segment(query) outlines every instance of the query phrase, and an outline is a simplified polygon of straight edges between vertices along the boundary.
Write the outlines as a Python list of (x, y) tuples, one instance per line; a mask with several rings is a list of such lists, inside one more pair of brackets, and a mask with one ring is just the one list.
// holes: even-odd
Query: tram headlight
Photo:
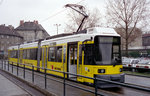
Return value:
[(98, 69), (98, 73), (105, 73), (105, 69)]
[(123, 72), (123, 68), (120, 68), (120, 72)]

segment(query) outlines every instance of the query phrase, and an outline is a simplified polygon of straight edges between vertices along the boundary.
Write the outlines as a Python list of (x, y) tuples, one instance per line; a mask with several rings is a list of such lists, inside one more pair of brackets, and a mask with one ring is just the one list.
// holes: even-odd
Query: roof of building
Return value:
[(150, 34), (143, 34), (142, 36), (143, 38), (146, 37), (150, 37)]
[(44, 33), (45, 34), (49, 36), (49, 35), (46, 31), (42, 26), (41, 24), (38, 24), (38, 21), (32, 21), (34, 22), (27, 21), (29, 22), (25, 22), (22, 20), (21, 19), (20, 24), (15, 30), (28, 31), (34, 31), (32, 30), (39, 31), (43, 31)]
[(0, 35), (4, 35), (15, 36), (23, 38), (23, 37), (18, 34), (14, 29), (13, 26), (9, 25), (10, 26), (0, 25)]
[(15, 29), (18, 30), (36, 30), (45, 31), (45, 29), (39, 24), (37, 24), (33, 22), (26, 22), (22, 24)]

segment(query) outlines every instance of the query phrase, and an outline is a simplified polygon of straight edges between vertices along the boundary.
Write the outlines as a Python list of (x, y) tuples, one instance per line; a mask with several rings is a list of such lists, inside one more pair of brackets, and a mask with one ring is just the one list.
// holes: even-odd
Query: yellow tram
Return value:
[[(10, 61), (27, 64), (32, 65), (39, 67), (51, 69), (61, 71), (68, 72), (85, 76), (91, 77), (95, 77), (103, 79), (111, 80), (119, 82), (124, 82), (124, 74), (122, 73), (122, 69), (123, 67), (121, 63), (120, 41), (120, 35), (116, 33), (114, 29), (108, 28), (92, 27), (94, 28), (89, 28), (85, 30), (81, 31), (77, 33), (64, 34), (60, 34), (56, 36), (52, 36), (48, 38), (45, 40), (40, 40), (35, 42), (20, 44), (22, 45), (13, 46), (9, 47), (8, 51), (9, 55), (9, 61)], [(94, 81), (90, 79), (70, 75), (66, 75), (66, 78), (70, 79), (73, 78), (81, 82), (94, 83)], [(107, 83), (102, 82), (98, 82), (98, 86), (107, 87), (111, 87), (111, 85)], [(64, 74), (56, 72), (50, 71), (46, 71), (50, 74), (56, 75), (62, 77), (63, 75)], [(36, 69), (34, 69), (39, 71), (44, 72), (44, 70), (40, 69), (41, 70)], [(31, 67), (26, 67), (31, 69)]]

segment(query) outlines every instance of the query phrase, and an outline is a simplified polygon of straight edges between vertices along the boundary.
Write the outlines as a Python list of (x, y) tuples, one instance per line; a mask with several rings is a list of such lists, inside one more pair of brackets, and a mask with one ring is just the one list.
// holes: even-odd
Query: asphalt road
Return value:
[(149, 87), (150, 89), (150, 78), (142, 77), (138, 76), (140, 77), (136, 76), (130, 75), (125, 75), (125, 83), (129, 83), (138, 85), (143, 86)]

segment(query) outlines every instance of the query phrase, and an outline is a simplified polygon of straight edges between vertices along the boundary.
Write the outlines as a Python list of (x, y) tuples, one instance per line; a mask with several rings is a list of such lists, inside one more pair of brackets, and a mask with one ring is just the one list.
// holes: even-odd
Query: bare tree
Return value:
[[(83, 16), (82, 15), (78, 13), (73, 10), (69, 10), (68, 15), (67, 13), (68, 23), (66, 24), (66, 28), (65, 32), (75, 32), (79, 26), (83, 18)], [(89, 10), (86, 10), (86, 12), (88, 16), (88, 18), (83, 22), (83, 26), (81, 27), (81, 31), (82, 30), (89, 27), (94, 27), (97, 23), (98, 25), (101, 18), (101, 16), (99, 10), (96, 8), (91, 11)]]
[[(141, 38), (142, 32), (139, 28), (134, 28), (134, 29), (130, 36), (130, 38), (128, 38), (128, 47), (131, 43), (132, 45), (132, 42), (137, 42), (135, 41), (137, 38)], [(126, 42), (126, 37), (125, 33), (126, 33), (124, 29), (122, 28), (115, 28), (115, 30), (116, 30), (119, 35), (120, 33), (121, 38), (121, 42), (122, 50), (126, 48), (125, 46)], [(129, 28), (129, 30), (130, 32), (133, 28)]]
[[(140, 26), (145, 26), (143, 22), (144, 21), (146, 21), (146, 18), (149, 17), (149, 9), (148, 11), (149, 2), (146, 1), (148, 0), (108, 0), (107, 3), (107, 15), (109, 23), (113, 25), (113, 27), (120, 27), (125, 31), (121, 31), (125, 33), (121, 33), (123, 38), (125, 39), (125, 44), (126, 56), (128, 56), (128, 48), (129, 42), (132, 42), (133, 40), (128, 39), (133, 37), (133, 35), (130, 35), (134, 32), (136, 32), (135, 29), (136, 28)], [(134, 39), (137, 37), (135, 36), (133, 39)]]

